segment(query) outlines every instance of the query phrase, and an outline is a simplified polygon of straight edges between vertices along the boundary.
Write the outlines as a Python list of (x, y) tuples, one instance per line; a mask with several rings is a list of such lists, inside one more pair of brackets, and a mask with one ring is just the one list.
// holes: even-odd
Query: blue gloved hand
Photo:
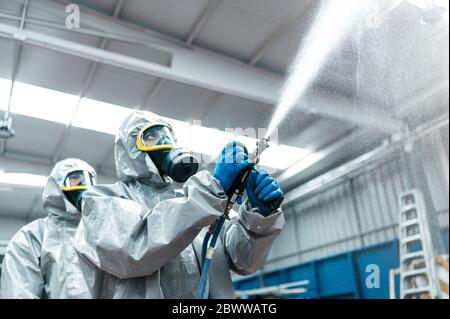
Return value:
[(261, 214), (266, 217), (279, 208), (277, 207), (270, 207), (269, 203), (285, 195), (284, 194), (280, 187), (279, 183), (266, 172), (253, 170), (250, 174), (248, 180), (246, 189), (248, 198), (250, 204), (253, 208), (258, 207)]
[(249, 165), (248, 156), (248, 152), (245, 146), (241, 142), (235, 141), (230, 141), (225, 147), (222, 151), (218, 159), (213, 175), (219, 182), (223, 189), (228, 193), (229, 189), (240, 171)]

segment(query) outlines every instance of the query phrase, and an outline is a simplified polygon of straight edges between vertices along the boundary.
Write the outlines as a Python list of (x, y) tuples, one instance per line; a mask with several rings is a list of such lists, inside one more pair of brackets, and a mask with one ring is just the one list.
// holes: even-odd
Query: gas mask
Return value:
[(94, 178), (92, 174), (86, 171), (82, 170), (76, 170), (69, 173), (66, 177), (63, 184), (62, 191), (68, 200), (81, 212), (81, 208), (82, 198), (83, 194), (87, 191), (89, 187), (95, 184)]
[(172, 128), (167, 124), (162, 122), (158, 122), (147, 125), (143, 128), (138, 135), (137, 140), (137, 148), (141, 151), (146, 152), (156, 167), (163, 180), (165, 176), (168, 176), (178, 183), (184, 183), (193, 175), (198, 171), (198, 162), (190, 151), (177, 147)]

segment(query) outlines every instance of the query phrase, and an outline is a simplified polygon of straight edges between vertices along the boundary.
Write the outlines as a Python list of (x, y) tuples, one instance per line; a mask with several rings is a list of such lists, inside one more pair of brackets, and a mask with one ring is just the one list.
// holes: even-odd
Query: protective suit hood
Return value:
[(96, 175), (95, 171), (87, 162), (74, 158), (70, 158), (61, 161), (56, 164), (48, 178), (42, 197), (43, 205), (50, 215), (65, 219), (79, 219), (81, 215), (77, 208), (67, 199), (61, 189), (64, 180), (68, 173), (78, 170), (85, 170), (91, 173), (95, 179)]
[(115, 144), (115, 162), (117, 175), (120, 181), (127, 183), (133, 181), (138, 180), (143, 183), (159, 184), (163, 185), (171, 182), (169, 177), (164, 182), (161, 178), (156, 167), (150, 158), (146, 153), (139, 150), (136, 145), (136, 139), (141, 129), (149, 123), (157, 122), (165, 122), (160, 117), (153, 113), (144, 111), (138, 111), (132, 113), (125, 119), (116, 135)]

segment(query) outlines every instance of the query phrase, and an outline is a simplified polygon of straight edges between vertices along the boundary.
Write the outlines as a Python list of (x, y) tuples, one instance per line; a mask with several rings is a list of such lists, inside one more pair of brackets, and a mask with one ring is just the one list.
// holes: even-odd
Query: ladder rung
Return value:
[(403, 277), (404, 278), (418, 275), (423, 274), (427, 275), (428, 277), (428, 269), (426, 268), (420, 268), (422, 269), (418, 269), (409, 271), (404, 271), (402, 275)]
[(417, 224), (421, 223), (420, 222), (418, 218), (413, 218), (415, 219), (408, 220), (401, 223), (401, 227), (403, 228), (411, 226)]
[(403, 294), (406, 295), (421, 293), (429, 292), (431, 296), (431, 287), (429, 286), (424, 286), (426, 287), (422, 287), (409, 289), (404, 290)]
[(418, 257), (422, 257), (425, 258), (424, 252), (423, 251), (420, 251), (412, 253), (404, 254), (401, 258), (403, 261), (416, 258)]
[(409, 204), (411, 205), (406, 205), (401, 207), (401, 213), (403, 214), (408, 211), (414, 209), (417, 211), (418, 211), (418, 207), (417, 204)]
[(420, 234), (415, 234), (417, 235), (408, 236), (402, 239), (402, 242), (405, 243), (413, 242), (415, 241), (422, 240), (422, 235)]

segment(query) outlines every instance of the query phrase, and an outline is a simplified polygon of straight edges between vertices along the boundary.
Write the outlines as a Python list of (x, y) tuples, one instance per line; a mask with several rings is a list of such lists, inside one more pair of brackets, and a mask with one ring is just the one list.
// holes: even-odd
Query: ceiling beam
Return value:
[(117, 0), (112, 14), (112, 18), (115, 19), (119, 18), (121, 11), (122, 13), (123, 5), (125, 4), (125, 0)]
[(358, 106), (352, 99), (336, 94), (322, 91), (318, 91), (313, 94), (307, 95), (297, 106), (297, 108), (307, 113), (313, 113), (325, 117), (332, 118), (354, 124), (361, 127), (373, 128), (379, 131), (391, 134), (401, 133), (407, 130), (405, 123), (391, 115), (388, 111), (381, 110), (375, 106), (366, 104)]
[(149, 89), (140, 106), (137, 107), (138, 110), (143, 110), (147, 108), (150, 104), (152, 100), (156, 97), (162, 88), (165, 83), (165, 80), (163, 79), (158, 79), (154, 85)]
[[(272, 104), (276, 102), (278, 90), (282, 83), (282, 77), (277, 74), (253, 67), (241, 61), (204, 49), (196, 47), (187, 43), (160, 33), (128, 23), (119, 19), (114, 20), (110, 17), (82, 7), (81, 12), (83, 28), (89, 28), (99, 31), (119, 35), (133, 39), (140, 39), (142, 45), (157, 46), (157, 48), (170, 54), (172, 58), (171, 67), (164, 66), (139, 59), (135, 59), (118, 54), (112, 57), (113, 52), (107, 52), (107, 57), (101, 52), (90, 51), (91, 47), (76, 43), (63, 43), (52, 39), (39, 37), (34, 39), (34, 35), (27, 34), (29, 43), (81, 57), (96, 60), (104, 63), (142, 73), (207, 89), (266, 103)], [(65, 15), (65, 2), (61, 3), (47, 0), (34, 0), (32, 8), (60, 17)], [(53, 43), (47, 43), (46, 39)]]
[(303, 174), (308, 170), (317, 165), (326, 158), (330, 157), (348, 147), (348, 145), (352, 145), (356, 141), (361, 140), (362, 136), (366, 134), (363, 130), (357, 129), (346, 136), (335, 142), (327, 146), (322, 149), (312, 153), (294, 164), (282, 172), (278, 177), (278, 179), (283, 186), (287, 188), (292, 185), (296, 184), (302, 177), (301, 174)]
[(447, 78), (433, 83), (432, 82), (432, 86), (428, 87), (424, 90), (418, 94), (406, 100), (399, 106), (395, 110), (396, 114), (399, 118), (403, 118), (408, 116), (412, 113), (418, 109), (423, 109), (429, 101), (433, 101), (435, 98), (444, 97), (448, 106), (449, 92), (449, 79)]
[[(389, 153), (402, 148), (405, 143), (413, 142), (427, 135), (432, 134), (438, 130), (449, 125), (448, 115), (444, 116), (423, 125), (417, 128), (408, 135), (401, 139), (396, 141), (389, 141), (382, 144), (357, 158), (352, 160), (313, 179), (289, 191), (286, 195), (283, 205), (289, 206), (297, 202), (305, 196), (323, 189), (344, 178), (348, 178), (350, 174), (354, 173), (363, 168), (367, 169), (368, 165), (382, 158), (386, 158)], [(285, 181), (287, 176), (283, 177)]]
[[(161, 46), (156, 43), (145, 42), (149, 39), (126, 36), (120, 34), (114, 33), (95, 30), (90, 28), (70, 29), (63, 25), (58, 23), (51, 22), (47, 20), (31, 18), (27, 18), (25, 22), (29, 25), (35, 25), (69, 33), (79, 34), (94, 37), (105, 38), (111, 40), (121, 41), (122, 42), (136, 44), (150, 47), (161, 48)], [(2, 19), (19, 22), (21, 21), (21, 17), (16, 15), (11, 14), (0, 11), (0, 19)]]
[[(314, 94), (316, 95), (306, 97), (306, 102), (300, 107), (305, 109), (307, 113), (316, 113), (323, 116), (333, 113), (335, 118), (346, 121), (353, 122), (364, 128), (357, 128), (350, 134), (322, 149), (309, 155), (282, 172), (278, 177), (281, 183), (287, 188), (298, 183), (307, 176), (310, 172), (323, 163), (327, 159), (335, 157), (348, 147), (354, 145), (368, 144), (376, 138), (382, 138), (381, 132), (389, 133), (393, 136), (397, 135), (404, 136), (409, 132), (404, 122), (379, 111), (376, 111), (374, 107), (364, 106), (365, 111), (361, 112), (358, 107), (355, 106), (342, 97), (327, 94), (323, 95)], [(364, 129), (369, 128), (376, 129), (376, 131)]]
[[(54, 155), (52, 157), (52, 163), (55, 164), (58, 160), (66, 145), (67, 139), (68, 139), (73, 120), (76, 114), (80, 104), (82, 98), (84, 97), (91, 86), (100, 65), (97, 61), (92, 62), (80, 93), (80, 98), (76, 107), (72, 115), (70, 122), (66, 126), (62, 135), (57, 144)], [(125, 0), (117, 0), (113, 11), (112, 18), (117, 19), (119, 16), (123, 7)], [(100, 41), (99, 48), (105, 50), (110, 41), (104, 38)]]
[[(218, 6), (221, 0), (209, 0), (207, 5), (201, 16), (190, 33), (187, 39), (186, 38), (186, 43), (190, 45), (194, 42), (204, 25), (212, 13)], [(160, 77), (155, 84), (148, 91), (145, 97), (140, 106), (137, 107), (138, 110), (142, 110), (146, 108), (157, 95), (165, 83), (166, 81)], [(102, 162), (105, 163), (113, 151), (115, 147), (114, 142), (108, 149), (105, 154)], [(103, 169), (103, 164), (99, 166)]]
[[(16, 38), (28, 43), (76, 56), (141, 73), (159, 77), (200, 87), (225, 94), (233, 95), (267, 104), (273, 105), (277, 103), (279, 89), (281, 85), (281, 79), (272, 77), (264, 77), (259, 74), (228, 64), (223, 61), (213, 60), (206, 56), (192, 55), (190, 51), (178, 61), (175, 56), (171, 67), (165, 66), (128, 56), (82, 44), (56, 37), (29, 30), (24, 30), (20, 34), (18, 28), (0, 22), (0, 35)], [(303, 102), (299, 107), (303, 110), (329, 117), (341, 119), (362, 126), (366, 125), (391, 132), (397, 130), (402, 127), (402, 123), (390, 117), (386, 113), (377, 111), (373, 108), (351, 108), (351, 104), (343, 98), (334, 95), (333, 99), (319, 98), (305, 107)]]
[(24, 29), (25, 25), (25, 21), (29, 4), (29, 0), (25, 0), (24, 4), (23, 5), (21, 18), (20, 23), (19, 29), (22, 30)]
[[(200, 18), (196, 23), (193, 29), (186, 40), (186, 43), (190, 45), (194, 42), (207, 20), (212, 13), (217, 7), (221, 0), (209, 0), (209, 1), (205, 9)], [(157, 95), (166, 82), (166, 80), (160, 77), (155, 84), (148, 91), (145, 97), (140, 106), (135, 109), (142, 110), (146, 108)], [(115, 144), (113, 143), (108, 149), (103, 158), (102, 163), (106, 163), (111, 153), (113, 153), (115, 148)], [(104, 165), (100, 164), (100, 168), (103, 169)]]
[[(185, 42), (185, 43), (191, 46), (198, 36), (207, 21), (212, 14), (219, 5), (222, 0), (209, 0), (207, 5), (205, 9), (200, 17), (195, 24), (194, 28), (193, 28)], [(150, 90), (145, 98), (143, 103), (139, 109), (143, 109), (150, 104), (152, 100), (156, 97), (158, 93), (165, 83), (167, 81), (163, 79), (159, 79), (155, 86)], [(214, 96), (220, 96), (220, 93), (215, 92)], [(203, 119), (202, 116), (198, 118)]]
[(104, 50), (87, 45), (29, 30), (21, 31), (16, 27), (0, 23), (0, 36), (11, 38), (16, 38), (26, 43), (94, 61), (140, 73), (158, 77), (199, 87), (264, 103), (275, 104), (277, 99), (278, 91), (281, 85), (281, 78), (262, 74), (222, 60), (218, 60), (210, 56), (196, 53), (190, 50), (175, 50), (167, 49), (173, 57), (171, 66), (166, 66), (117, 53)]
[[(195, 40), (202, 29), (204, 25), (213, 12), (218, 6), (222, 0), (209, 0), (207, 5), (205, 9), (193, 28), (185, 42), (188, 45), (192, 45)], [(144, 100), (140, 107), (137, 108), (141, 110), (146, 108), (157, 95), (165, 83), (167, 81), (161, 77), (154, 86), (148, 91)]]
[(209, 0), (207, 5), (200, 18), (199, 18), (191, 32), (186, 41), (186, 44), (190, 45), (193, 44), (196, 39), (201, 31), (204, 25), (215, 10), (218, 6), (220, 4), (221, 0)]
[[(164, 39), (164, 36), (156, 35), (153, 31), (131, 26), (118, 19), (114, 19), (88, 10), (82, 12), (83, 26), (106, 32), (112, 32), (124, 36), (146, 38), (148, 42), (152, 44), (156, 43), (173, 56), (171, 66), (166, 66), (158, 64), (76, 42), (30, 30), (23, 30), (0, 22), (0, 36), (12, 38), (34, 45), (121, 68), (199, 87), (223, 94), (233, 95), (266, 104), (277, 105), (278, 96), (282, 83), (282, 79), (278, 74), (269, 73), (210, 52), (193, 47), (179, 45)], [(312, 107), (305, 108), (303, 104), (299, 106), (301, 110), (318, 114), (327, 117), (340, 119), (357, 125), (374, 127), (391, 132), (396, 127), (402, 127), (401, 123), (383, 113), (359, 108), (348, 109), (351, 102), (341, 100), (340, 104), (329, 99), (326, 103), (317, 103)], [(64, 5), (46, 0), (36, 0), (32, 3), (40, 9), (57, 16), (64, 13)]]
[(206, 101), (202, 104), (201, 109), (202, 111), (198, 114), (197, 118), (202, 122), (205, 121), (205, 120), (210, 113), (210, 112), (214, 110), (214, 107), (222, 95), (221, 95), (217, 93), (213, 93), (211, 96), (206, 99)]
[[(279, 40), (288, 32), (299, 19), (303, 18), (311, 4), (310, 0), (301, 3), (302, 7), (299, 14), (298, 11), (294, 11), (285, 19), (283, 23), (276, 28), (266, 39), (247, 62), (251, 65), (256, 65), (275, 44)], [(299, 3), (295, 3), (295, 5), (299, 5)]]

